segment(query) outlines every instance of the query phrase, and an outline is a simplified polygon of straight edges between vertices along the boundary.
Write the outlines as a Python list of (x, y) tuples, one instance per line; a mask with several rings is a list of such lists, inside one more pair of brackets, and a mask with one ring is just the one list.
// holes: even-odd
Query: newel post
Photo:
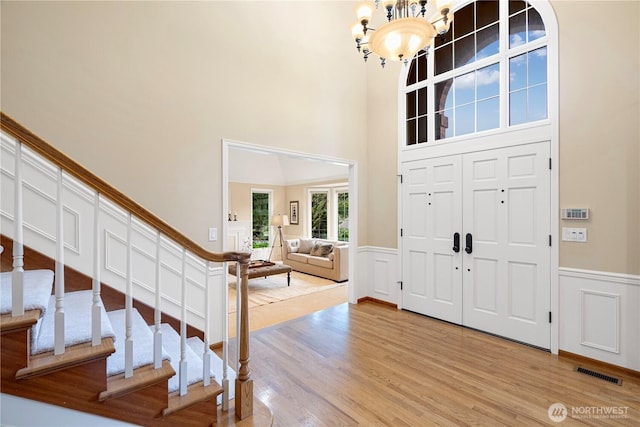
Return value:
[(239, 365), (238, 374), (235, 383), (235, 414), (240, 419), (245, 419), (253, 414), (253, 381), (250, 377), (249, 360), (249, 330), (248, 285), (248, 271), (249, 259), (244, 259), (239, 262), (241, 281), (239, 288), (241, 297), (240, 306), (240, 329), (238, 332), (238, 337), (240, 345), (239, 354)]

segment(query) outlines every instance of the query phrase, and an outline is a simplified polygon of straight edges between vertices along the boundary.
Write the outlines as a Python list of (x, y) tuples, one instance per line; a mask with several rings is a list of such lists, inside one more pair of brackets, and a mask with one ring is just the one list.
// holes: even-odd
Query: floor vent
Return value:
[(577, 366), (575, 370), (580, 373), (581, 373), (595, 377), (609, 382), (617, 385), (621, 385), (622, 383), (622, 379), (611, 376), (597, 372), (592, 370), (586, 369), (580, 366)]

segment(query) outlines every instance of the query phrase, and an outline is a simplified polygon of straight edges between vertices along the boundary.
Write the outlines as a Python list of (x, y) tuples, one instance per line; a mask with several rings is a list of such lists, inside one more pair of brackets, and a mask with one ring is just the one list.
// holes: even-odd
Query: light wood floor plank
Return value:
[(628, 407), (627, 418), (567, 419), (561, 426), (586, 425), (595, 426), (640, 425), (640, 379), (623, 376), (622, 387), (575, 372), (575, 362), (536, 349), (419, 315), (368, 302), (357, 305), (343, 304), (251, 333), (251, 366), (255, 395), (272, 409), (275, 426), (427, 426), (431, 425), (528, 426), (554, 425), (546, 414), (551, 403), (561, 402), (571, 411), (573, 407)]

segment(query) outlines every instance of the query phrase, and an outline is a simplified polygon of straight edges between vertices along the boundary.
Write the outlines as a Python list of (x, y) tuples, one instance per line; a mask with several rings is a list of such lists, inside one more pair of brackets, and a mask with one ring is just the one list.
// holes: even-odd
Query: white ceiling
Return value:
[(228, 178), (230, 182), (272, 185), (280, 186), (306, 184), (315, 182), (337, 180), (341, 179), (348, 180), (348, 166), (327, 161), (311, 159), (296, 155), (280, 154), (241, 148), (229, 147), (229, 169)]

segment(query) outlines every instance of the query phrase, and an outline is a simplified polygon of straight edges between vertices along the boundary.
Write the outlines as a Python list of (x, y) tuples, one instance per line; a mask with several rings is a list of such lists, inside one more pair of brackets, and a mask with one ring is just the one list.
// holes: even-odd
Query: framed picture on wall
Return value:
[(289, 213), (290, 224), (294, 225), (298, 225), (299, 223), (298, 215), (299, 213), (299, 202), (297, 201), (291, 201), (290, 204), (290, 215)]

